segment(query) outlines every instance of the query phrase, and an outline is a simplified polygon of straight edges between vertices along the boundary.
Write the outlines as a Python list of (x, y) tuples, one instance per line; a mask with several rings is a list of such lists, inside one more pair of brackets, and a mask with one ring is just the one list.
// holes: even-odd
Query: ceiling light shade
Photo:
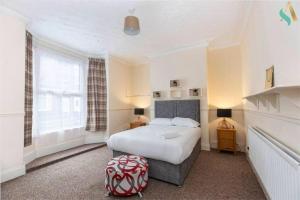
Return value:
[(124, 32), (129, 35), (135, 35), (139, 34), (140, 31), (139, 20), (137, 17), (133, 16), (128, 16), (125, 18), (124, 27)]

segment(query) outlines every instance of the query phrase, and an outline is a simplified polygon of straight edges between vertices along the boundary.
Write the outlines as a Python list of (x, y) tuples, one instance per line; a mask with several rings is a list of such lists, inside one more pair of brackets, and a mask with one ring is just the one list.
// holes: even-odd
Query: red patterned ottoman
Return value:
[(105, 170), (106, 173), (105, 186), (109, 194), (120, 196), (128, 196), (133, 195), (138, 193), (141, 198), (142, 196), (141, 191), (147, 186), (148, 180), (148, 164), (145, 158), (140, 156), (130, 155), (123, 155), (113, 158), (109, 161)]

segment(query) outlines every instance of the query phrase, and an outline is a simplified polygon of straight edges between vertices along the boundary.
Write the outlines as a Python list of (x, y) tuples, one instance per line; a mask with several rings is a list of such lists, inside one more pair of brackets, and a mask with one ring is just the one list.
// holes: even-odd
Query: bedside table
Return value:
[(218, 128), (217, 130), (218, 144), (218, 150), (220, 151), (222, 150), (227, 151), (231, 151), (235, 153), (236, 151), (236, 129), (222, 129)]
[(130, 125), (130, 129), (136, 128), (140, 126), (144, 126), (147, 124), (144, 122), (131, 122)]

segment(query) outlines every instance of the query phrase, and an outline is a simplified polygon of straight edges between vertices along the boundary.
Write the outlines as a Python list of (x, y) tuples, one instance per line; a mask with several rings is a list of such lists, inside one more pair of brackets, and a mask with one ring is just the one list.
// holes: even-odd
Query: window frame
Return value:
[[(86, 103), (87, 99), (87, 74), (88, 58), (75, 54), (72, 52), (64, 49), (56, 48), (47, 45), (39, 42), (35, 42), (33, 48), (33, 97), (34, 95), (33, 102), (33, 137), (37, 137), (43, 135), (45, 135), (57, 132), (63, 132), (69, 130), (81, 128), (85, 127), (85, 123), (87, 111), (87, 107)], [(80, 92), (75, 92), (61, 91), (61, 92), (50, 90), (41, 90), (37, 85), (39, 82), (38, 78), (40, 67), (40, 61), (41, 57), (40, 52), (44, 52), (48, 54), (56, 56), (66, 60), (77, 62), (79, 64), (80, 76), (80, 80), (83, 84), (80, 84)], [(52, 96), (57, 96), (60, 100), (60, 104), (62, 105), (63, 98), (74, 98), (78, 97), (82, 99), (82, 106), (81, 104), (82, 109), (80, 118), (81, 120), (81, 124), (77, 126), (67, 127), (62, 127), (58, 129), (53, 129), (41, 132), (39, 129), (38, 121), (39, 117), (38, 102), (38, 95), (43, 94), (47, 95), (48, 93)], [(60, 121), (62, 124), (63, 119), (61, 116)], [(62, 109), (59, 113), (63, 113)]]

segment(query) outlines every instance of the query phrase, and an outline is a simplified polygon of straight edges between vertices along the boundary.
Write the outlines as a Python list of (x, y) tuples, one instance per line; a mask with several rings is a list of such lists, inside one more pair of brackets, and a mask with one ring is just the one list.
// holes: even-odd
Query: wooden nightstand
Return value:
[(234, 129), (219, 129), (218, 127), (217, 131), (218, 143), (218, 150), (220, 151), (222, 150), (227, 151), (231, 151), (235, 153), (236, 149), (236, 130)]
[(147, 124), (144, 122), (131, 122), (130, 125), (130, 129), (136, 128), (140, 126), (144, 126)]

